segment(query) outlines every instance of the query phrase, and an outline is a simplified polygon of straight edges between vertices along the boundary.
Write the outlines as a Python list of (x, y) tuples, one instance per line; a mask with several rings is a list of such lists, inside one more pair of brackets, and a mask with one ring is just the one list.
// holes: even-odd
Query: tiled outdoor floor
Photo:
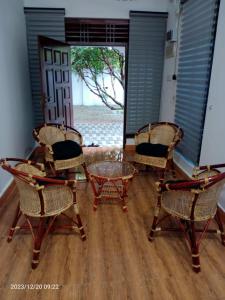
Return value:
[(111, 110), (105, 107), (93, 106), (74, 106), (74, 125), (77, 130), (82, 134), (84, 140), (84, 144), (87, 146), (93, 144), (101, 146), (123, 146), (123, 114)]

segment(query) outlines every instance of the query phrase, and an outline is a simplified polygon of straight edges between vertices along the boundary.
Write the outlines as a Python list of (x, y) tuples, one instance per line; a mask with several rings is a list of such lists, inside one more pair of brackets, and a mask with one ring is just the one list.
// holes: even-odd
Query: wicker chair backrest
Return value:
[(206, 170), (202, 171), (200, 170), (197, 174), (195, 173), (194, 172), (193, 176), (195, 179), (200, 179), (209, 177), (214, 176), (220, 174), (220, 171), (216, 169), (209, 169), (211, 170)]
[(214, 216), (216, 212), (218, 202), (220, 198), (221, 193), (225, 183), (225, 178), (214, 185), (205, 190), (204, 192), (200, 193), (196, 204), (195, 211), (195, 215), (199, 218), (204, 218), (209, 219), (210, 217), (214, 217)]
[[(163, 192), (162, 197), (162, 206), (173, 215), (175, 215), (180, 218), (190, 220), (191, 218), (192, 208), (196, 190), (189, 190), (172, 190)], [(207, 220), (214, 217), (217, 208), (217, 204), (219, 200), (219, 197), (225, 183), (225, 179), (222, 179), (213, 185), (199, 192), (198, 197), (196, 203), (194, 207), (194, 221), (200, 221)]]
[(169, 145), (175, 140), (177, 129), (176, 129), (172, 126), (168, 124), (169, 125), (165, 124), (157, 126), (156, 126), (150, 130), (150, 142), (154, 144), (158, 144)]
[(20, 197), (20, 208), (23, 213), (29, 215), (36, 216), (40, 216), (41, 210), (41, 206), (40, 197), (38, 193), (38, 191), (35, 186), (37, 184), (36, 180), (32, 179), (31, 176), (34, 175), (42, 177), (46, 174), (40, 170), (36, 167), (27, 163), (18, 163), (15, 167), (15, 169), (24, 173), (26, 174), (21, 174), (15, 177), (16, 184), (19, 191)]
[(45, 145), (52, 145), (57, 142), (65, 140), (65, 135), (62, 129), (58, 128), (54, 126), (42, 126), (39, 131), (38, 138), (39, 142)]
[(68, 186), (58, 185), (47, 186), (43, 186), (43, 188), (39, 189), (40, 184), (34, 179), (30, 177), (33, 175), (38, 176), (43, 178), (45, 175), (45, 173), (34, 166), (26, 163), (20, 163), (15, 166), (16, 170), (26, 173), (27, 174), (22, 173), (14, 177), (19, 191), (20, 197), (20, 208), (23, 213), (30, 216), (37, 217), (46, 215), (54, 215), (59, 213), (63, 210), (70, 207), (73, 202), (73, 195), (72, 191)]
[(42, 177), (46, 176), (46, 173), (43, 171), (42, 171), (36, 167), (30, 164), (26, 163), (18, 163), (15, 167), (16, 170), (24, 172), (28, 174), (34, 175)]
[(23, 213), (30, 216), (40, 216), (41, 214), (41, 206), (40, 197), (37, 190), (33, 184), (33, 186), (29, 184), (29, 183), (25, 181), (25, 177), (15, 177), (16, 184), (19, 192), (20, 198), (20, 208)]
[(84, 144), (83, 143), (83, 139), (81, 135), (80, 134), (73, 131), (66, 131), (65, 134), (65, 139), (67, 140), (71, 140), (76, 142), (80, 145)]
[(139, 134), (135, 135), (135, 144), (137, 145), (142, 143), (146, 143), (149, 142), (150, 138), (149, 132), (140, 132), (142, 133), (137, 133)]
[(161, 122), (163, 123), (155, 123), (146, 125), (138, 131), (135, 136), (135, 144), (137, 145), (141, 143), (144, 143), (149, 142), (155, 144), (161, 144), (169, 146), (172, 143), (176, 143), (181, 139), (183, 134), (181, 129), (175, 124), (171, 123), (165, 123)]
[[(26, 180), (24, 176), (19, 177), (15, 176), (16, 185), (19, 191), (20, 199), (20, 208), (23, 213), (29, 216), (38, 217), (48, 215), (56, 215), (60, 213), (70, 207), (73, 203), (73, 194), (72, 190), (68, 186), (58, 185), (50, 185), (39, 190), (37, 184), (36, 186), (34, 181), (32, 186), (32, 182), (30, 179), (30, 185)], [(43, 204), (41, 203), (43, 199)]]

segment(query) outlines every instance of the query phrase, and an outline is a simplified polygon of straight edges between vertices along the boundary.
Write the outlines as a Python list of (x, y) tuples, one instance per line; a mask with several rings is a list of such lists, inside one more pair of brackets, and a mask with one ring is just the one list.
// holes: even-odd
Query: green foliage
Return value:
[[(105, 105), (111, 109), (119, 109), (123, 108), (123, 104), (118, 101), (116, 93), (115, 83), (117, 80), (124, 90), (124, 69), (125, 59), (123, 55), (117, 48), (107, 47), (85, 47), (73, 47), (71, 50), (71, 58), (72, 70), (76, 72), (85, 83), (91, 92), (98, 96)], [(105, 82), (104, 75), (109, 75), (111, 79), (112, 92), (110, 93), (107, 86), (105, 86)], [(111, 105), (109, 100), (113, 101), (114, 105)]]
[(97, 75), (101, 73), (102, 73), (106, 68), (107, 70), (109, 65), (117, 71), (119, 71), (121, 66), (120, 63), (121, 57), (122, 55), (118, 50), (105, 47), (75, 47), (71, 49), (72, 65), (72, 69), (78, 73), (82, 72), (86, 69), (92, 69), (95, 73)]

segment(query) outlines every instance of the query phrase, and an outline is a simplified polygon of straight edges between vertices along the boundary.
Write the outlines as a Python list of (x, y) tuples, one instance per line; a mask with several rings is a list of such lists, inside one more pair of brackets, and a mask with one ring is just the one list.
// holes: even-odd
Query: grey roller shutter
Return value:
[(213, 52), (219, 1), (215, 0), (188, 0), (182, 5), (181, 28), (181, 34), (177, 83), (176, 107), (175, 114), (175, 121), (184, 131), (184, 138), (178, 147), (178, 151), (186, 158), (196, 164), (198, 164), (199, 160), (202, 138), (206, 106), (207, 102)]
[(65, 24), (64, 26), (65, 10), (63, 9), (51, 9), (25, 8), (27, 36), (29, 63), (31, 83), (32, 95), (34, 118), (35, 126), (43, 122), (43, 113), (41, 107), (41, 83), (40, 66), (39, 55), (38, 40), (38, 36), (44, 36), (64, 42), (65, 40)]
[(158, 121), (160, 104), (163, 67), (164, 63), (164, 50), (167, 19), (167, 14), (152, 13), (130, 12), (130, 19), (129, 45), (128, 66), (127, 98), (126, 135), (134, 134), (138, 129), (147, 123)]

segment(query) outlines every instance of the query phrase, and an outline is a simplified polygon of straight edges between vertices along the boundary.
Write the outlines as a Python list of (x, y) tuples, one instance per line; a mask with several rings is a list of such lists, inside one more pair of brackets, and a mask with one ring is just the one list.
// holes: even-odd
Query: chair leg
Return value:
[(163, 182), (165, 178), (166, 168), (165, 169), (161, 171), (160, 182)]
[(148, 238), (148, 239), (151, 243), (154, 239), (154, 234), (156, 230), (158, 218), (160, 212), (161, 204), (161, 195), (158, 196), (157, 204), (155, 208), (154, 216), (152, 225)]
[(191, 249), (192, 257), (192, 267), (193, 271), (197, 273), (201, 271), (200, 265), (200, 261), (199, 246), (197, 245), (196, 236), (195, 225), (193, 221), (191, 221), (190, 232)]
[(171, 159), (170, 160), (170, 161), (172, 173), (173, 178), (176, 178), (176, 174), (174, 162), (173, 158)]
[(16, 228), (16, 226), (22, 214), (20, 210), (20, 207), (18, 203), (16, 210), (13, 222), (11, 228), (10, 228), (7, 240), (7, 242), (11, 242)]
[(57, 175), (57, 173), (54, 167), (54, 163), (53, 162), (47, 161), (46, 164), (48, 163), (52, 176), (56, 177)]
[(219, 210), (218, 211), (218, 208), (215, 216), (215, 220), (218, 225), (220, 231), (221, 237), (221, 242), (224, 247), (225, 245), (225, 234), (222, 221), (221, 218)]
[(82, 166), (84, 170), (87, 181), (88, 183), (89, 179), (89, 175), (87, 169), (86, 163), (83, 163)]
[(35, 234), (34, 243), (33, 252), (32, 265), (32, 269), (36, 269), (39, 263), (39, 258), (41, 245), (44, 237), (45, 235), (45, 218), (40, 218), (39, 225), (38, 223), (38, 228)]
[(85, 234), (83, 225), (81, 219), (79, 212), (79, 207), (76, 201), (76, 195), (74, 192), (74, 196), (73, 205), (75, 214), (77, 219), (78, 229), (79, 229), (81, 238), (83, 241), (86, 240), (86, 234)]

